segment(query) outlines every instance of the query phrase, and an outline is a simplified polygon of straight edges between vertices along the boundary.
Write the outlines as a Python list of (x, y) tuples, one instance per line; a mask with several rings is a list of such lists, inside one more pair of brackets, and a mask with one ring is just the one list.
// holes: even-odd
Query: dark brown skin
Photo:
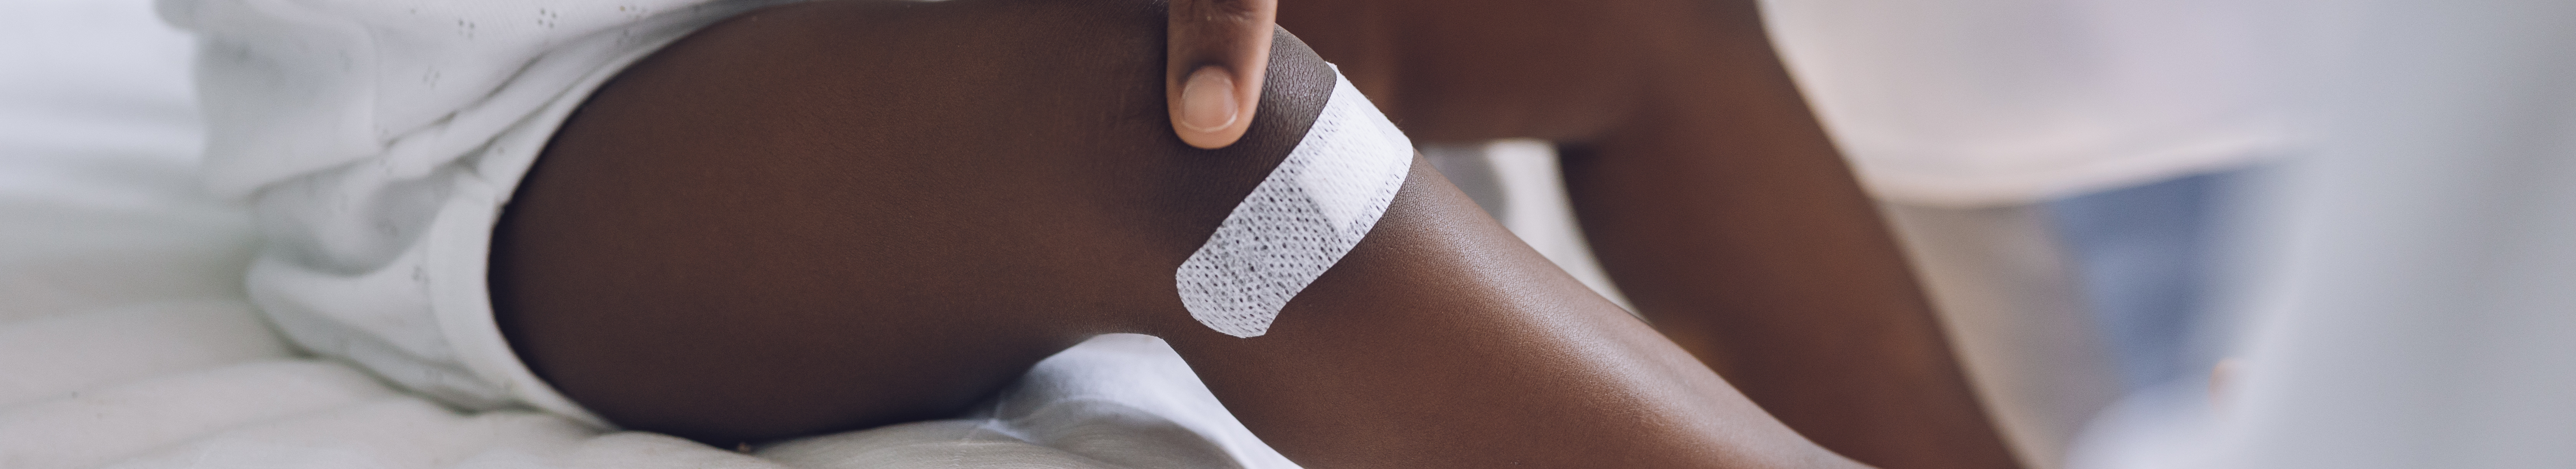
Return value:
[(1277, 37), (1260, 115), (1240, 143), (1216, 152), (1191, 148), (1170, 134), (1160, 88), (1160, 10), (1129, 0), (960, 0), (940, 3), (823, 2), (763, 10), (711, 27), (630, 68), (566, 123), (517, 195), (497, 235), (492, 282), (500, 321), (524, 360), (571, 398), (618, 424), (727, 445), (948, 415), (997, 389), (1036, 361), (1095, 333), (1144, 332), (1167, 338), (1237, 416), (1290, 458), (1313, 467), (1859, 467), (1796, 436), (1671, 343), (1548, 264), (1420, 163), (1370, 237), (1288, 306), (1267, 335), (1247, 340), (1218, 334), (1189, 319), (1173, 289), (1172, 272), (1304, 132), (1331, 83), (1322, 63), (1292, 37)]
[(1582, 226), (1604, 268), (1645, 317), (1765, 409), (1812, 440), (1861, 462), (1891, 468), (1998, 468), (2018, 465), (1979, 406), (1900, 250), (1803, 101), (1776, 55), (1752, 0), (1487, 1), (1483, 0), (1297, 0), (1282, 3), (1278, 19), (1369, 94), (1418, 142), (1467, 142), (1520, 137), (1560, 141), (1567, 184)]
[[(1600, 467), (1796, 467), (1849, 465), (1792, 434), (1680, 350), (1573, 282), (1497, 227), (1422, 164), (1370, 239), (1291, 305), (1269, 335), (1249, 340), (1219, 335), (1187, 319), (1172, 291), (1170, 273), (1305, 130), (1330, 82), (1301, 42), (1278, 37), (1258, 116), (1238, 144), (1215, 152), (1189, 148), (1169, 128), (1160, 9), (1133, 1), (960, 0), (936, 4), (837, 2), (769, 9), (707, 29), (628, 70), (567, 123), (511, 206), (494, 251), (494, 296), (504, 328), (529, 364), (577, 401), (621, 424), (725, 445), (946, 415), (998, 388), (1037, 360), (1098, 332), (1149, 332), (1170, 339), (1230, 408), (1267, 441), (1309, 467), (1478, 467), (1509, 464)], [(1567, 164), (1588, 233), (1625, 290), (1670, 333), (1804, 433), (1857, 458), (1894, 467), (2007, 467), (2012, 464), (1977, 411), (1884, 232), (1789, 86), (1754, 22), (1708, 34), (1652, 35), (1652, 54), (1579, 54), (1579, 49), (1622, 50), (1600, 30), (1626, 24), (1680, 25), (1670, 16), (1602, 6), (1598, 17), (1562, 16), (1537, 2), (1446, 19), (1357, 5), (1334, 37), (1386, 38), (1443, 31), (1457, 21), (1517, 21), (1592, 40), (1555, 43), (1505, 36), (1479, 47), (1527, 49), (1521, 61), (1459, 53), (1428, 69), (1540, 72), (1508, 78), (1398, 73), (1387, 46), (1334, 57), (1420, 140), (1531, 136), (1586, 143)], [(1293, 28), (1333, 29), (1290, 14), (1309, 4), (1290, 3), (1280, 20)], [(1663, 56), (1712, 49), (1733, 54), (1688, 62)], [(1535, 91), (1548, 99), (1472, 99)], [(1728, 18), (1725, 8), (1703, 8), (1701, 20)]]

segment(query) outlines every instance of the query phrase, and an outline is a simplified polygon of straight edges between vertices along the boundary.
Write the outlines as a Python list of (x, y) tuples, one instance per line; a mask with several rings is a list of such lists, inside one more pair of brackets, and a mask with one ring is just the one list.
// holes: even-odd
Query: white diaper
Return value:
[(314, 353), (353, 361), (395, 383), (455, 406), (478, 410), (528, 405), (604, 427), (608, 424), (557, 393), (520, 362), (495, 325), (486, 283), (490, 240), (501, 209), (555, 129), (591, 92), (628, 64), (702, 26), (777, 0), (415, 0), (159, 0), (163, 19), (199, 35), (198, 86), (210, 129), (204, 167), (208, 187), (219, 195), (250, 199), (266, 242), (248, 277), (249, 294), (289, 338)]

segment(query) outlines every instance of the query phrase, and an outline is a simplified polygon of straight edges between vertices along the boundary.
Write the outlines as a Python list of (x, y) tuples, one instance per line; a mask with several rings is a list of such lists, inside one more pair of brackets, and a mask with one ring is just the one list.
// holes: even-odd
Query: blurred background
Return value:
[[(2576, 2), (2491, 0), (2436, 2), (2288, 0), (1764, 0), (1772, 35), (1814, 107), (1905, 243), (1989, 408), (2030, 467), (2075, 469), (2177, 467), (2576, 467)], [(148, 1), (0, 0), (0, 235), (0, 323), (139, 299), (230, 298), (251, 237), (245, 215), (197, 190), (192, 167), (203, 128), (187, 80), (191, 38), (158, 22)], [(1546, 142), (1425, 147), (1430, 159), (1505, 224), (1588, 284), (1618, 299), (1573, 226)], [(48, 353), (0, 341), (0, 362)], [(0, 392), (0, 412), (20, 396)]]

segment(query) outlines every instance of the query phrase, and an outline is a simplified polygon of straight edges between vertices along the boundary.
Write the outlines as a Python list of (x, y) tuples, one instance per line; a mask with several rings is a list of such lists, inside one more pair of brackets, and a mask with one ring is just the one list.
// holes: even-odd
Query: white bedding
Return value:
[(1107, 335), (1044, 362), (1018, 385), (970, 416), (799, 439), (738, 452), (647, 432), (600, 433), (551, 415), (520, 411), (462, 413), (395, 390), (349, 365), (299, 355), (267, 327), (241, 295), (241, 275), (255, 237), (242, 209), (202, 196), (193, 175), (200, 129), (185, 85), (186, 38), (154, 21), (144, 1), (13, 1), (0, 11), (0, 77), (0, 468), (567, 468), (1244, 467), (1295, 467), (1236, 423), (1167, 346), (1145, 335)]

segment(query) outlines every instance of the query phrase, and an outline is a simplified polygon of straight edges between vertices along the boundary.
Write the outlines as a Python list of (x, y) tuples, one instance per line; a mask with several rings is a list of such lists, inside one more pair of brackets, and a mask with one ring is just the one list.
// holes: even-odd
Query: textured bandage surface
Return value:
[(1321, 115), (1289, 155), (1229, 214), (1206, 243), (1182, 264), (1175, 275), (1179, 296), (1194, 319), (1219, 332), (1246, 338), (1265, 334), (1281, 310), (1296, 295), (1335, 264), (1369, 232), (1392, 201), (1409, 171), (1414, 151), (1407, 138), (1347, 81), (1336, 73), (1336, 83)]

